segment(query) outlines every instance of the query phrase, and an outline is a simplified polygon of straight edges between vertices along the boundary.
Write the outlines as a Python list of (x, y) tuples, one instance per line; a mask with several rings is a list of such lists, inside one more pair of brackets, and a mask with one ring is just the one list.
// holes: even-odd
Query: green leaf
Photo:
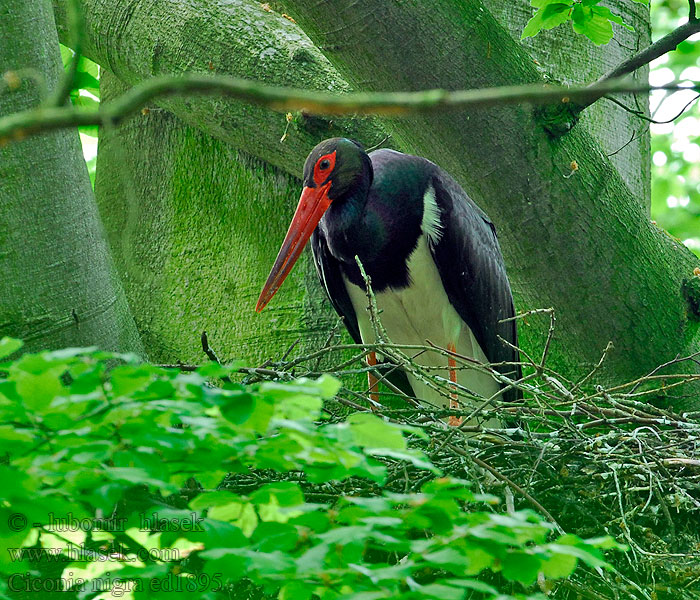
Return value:
[(557, 579), (567, 577), (575, 570), (578, 562), (577, 558), (569, 554), (558, 553), (555, 553), (547, 559), (543, 561), (541, 569), (546, 578)]
[(521, 39), (529, 37), (533, 37), (543, 29), (551, 29), (569, 20), (570, 16), (571, 5), (564, 3), (559, 2), (555, 3), (548, 3), (540, 8), (528, 22), (522, 32)]
[(289, 553), (296, 547), (299, 539), (299, 534), (294, 526), (289, 524), (276, 522), (262, 522), (258, 524), (250, 540), (255, 544), (256, 551), (265, 552), (271, 552), (277, 550)]
[(18, 350), (23, 346), (23, 342), (20, 340), (12, 338), (5, 336), (0, 341), (0, 359), (4, 358), (12, 354)]
[(80, 89), (84, 89), (96, 96), (95, 92), (99, 93), (99, 82), (96, 77), (85, 71), (78, 71), (75, 75), (73, 82), (73, 89), (79, 90)]
[(83, 72), (92, 76), (93, 78), (98, 79), (99, 77), (99, 66), (94, 62), (82, 55), (79, 60), (78, 67), (78, 72)]
[(626, 25), (620, 17), (611, 12), (609, 8), (598, 6), (587, 6), (580, 4), (575, 6), (572, 16), (572, 27), (576, 33), (584, 35), (597, 45), (603, 45), (608, 43), (613, 37), (612, 21), (633, 30), (630, 26)]
[(289, 573), (293, 571), (295, 567), (295, 563), (292, 557), (286, 555), (279, 551), (266, 552), (248, 551), (249, 562), (249, 569), (259, 572), (259, 576), (279, 576), (280, 574)]
[(251, 394), (247, 392), (243, 392), (228, 396), (226, 405), (221, 408), (222, 413), (225, 418), (235, 424), (240, 425), (246, 422), (250, 417), (255, 409), (257, 403), (255, 397)]
[(634, 31), (634, 28), (623, 21), (622, 17), (614, 13), (607, 7), (596, 6), (592, 9), (595, 15), (599, 16), (610, 21), (621, 25), (630, 31)]
[(20, 360), (13, 368), (10, 375), (15, 382), (17, 392), (23, 399), (23, 404), (31, 410), (38, 412), (46, 411), (55, 397), (62, 395), (67, 391), (58, 377), (66, 370), (64, 365), (47, 366), (45, 371), (37, 373), (32, 373), (21, 370), (13, 370), (24, 361)]
[(248, 559), (245, 553), (236, 548), (216, 548), (199, 553), (200, 557), (206, 560), (204, 570), (204, 572), (213, 576), (218, 574), (225, 573), (226, 581), (237, 581), (247, 574)]
[(531, 6), (537, 8), (542, 8), (547, 6), (547, 5), (564, 3), (570, 6), (574, 4), (575, 0), (531, 0), (530, 3)]
[(460, 587), (477, 591), (485, 594), (498, 595), (498, 591), (492, 586), (480, 581), (471, 579), (450, 579), (445, 581), (445, 583), (451, 586)]
[(395, 450), (384, 448), (377, 449), (368, 449), (367, 452), (374, 456), (379, 456), (391, 458), (408, 462), (412, 464), (417, 468), (431, 471), (437, 474), (441, 474), (441, 471), (431, 463), (427, 457), (422, 452), (413, 449), (399, 450)]
[(453, 548), (445, 547), (431, 553), (426, 554), (421, 558), (427, 562), (447, 569), (463, 567), (466, 563), (467, 559), (464, 554)]
[(63, 65), (64, 69), (70, 61), (74, 53), (71, 49), (67, 47), (60, 43), (60, 51)]
[(526, 586), (533, 584), (537, 580), (537, 575), (541, 568), (542, 562), (539, 558), (531, 554), (520, 552), (509, 552), (501, 559), (502, 573), (507, 580), (519, 582)]
[(581, 560), (591, 567), (598, 568), (608, 568), (611, 566), (605, 561), (604, 561), (597, 550), (593, 548), (588, 548), (577, 546), (570, 546), (565, 544), (555, 543), (548, 545), (548, 549), (551, 551), (575, 557)]
[(278, 596), (278, 600), (310, 600), (312, 596), (312, 588), (307, 584), (299, 582), (291, 582), (281, 587)]
[[(619, 543), (611, 536), (601, 536), (603, 537), (591, 538), (582, 541), (581, 543), (587, 546), (592, 546), (604, 550), (613, 549), (625, 551), (629, 548), (627, 545)], [(563, 536), (556, 542), (562, 543)]]
[(210, 507), (223, 506), (227, 505), (239, 498), (238, 496), (228, 491), (223, 490), (219, 491), (216, 491), (204, 493), (197, 496), (189, 502), (189, 507), (196, 511), (202, 511)]
[(112, 390), (115, 396), (129, 396), (140, 390), (145, 388), (154, 378), (154, 371), (153, 367), (146, 365), (130, 366), (132, 365), (122, 365), (114, 368), (111, 373), (111, 384)]
[(406, 446), (406, 441), (403, 435), (401, 428), (393, 425), (370, 413), (355, 413), (348, 418), (348, 422), (356, 445), (368, 448), (383, 448), (397, 450), (405, 450)]
[(71, 101), (73, 106), (83, 108), (89, 110), (96, 111), (99, 107), (99, 101), (86, 95), (73, 92), (71, 94)]
[(420, 593), (426, 597), (441, 600), (464, 600), (465, 592), (463, 588), (450, 586), (439, 583), (433, 583), (428, 585), (422, 586), (419, 589)]
[(492, 554), (485, 549), (475, 545), (470, 545), (465, 548), (465, 556), (467, 559), (467, 565), (464, 573), (467, 575), (476, 575), (485, 569), (490, 567), (494, 564), (495, 558)]
[(197, 368), (196, 372), (203, 377), (208, 378), (223, 378), (228, 377), (236, 372), (241, 367), (245, 366), (241, 360), (230, 364), (222, 364), (211, 361), (204, 364)]
[(292, 482), (278, 482), (264, 485), (250, 496), (250, 500), (255, 504), (268, 504), (275, 501), (281, 506), (295, 506), (304, 503), (304, 496), (299, 484)]
[(129, 486), (133, 486), (141, 484), (148, 486), (159, 487), (170, 492), (178, 491), (179, 487), (167, 481), (153, 477), (147, 470), (141, 468), (125, 467), (111, 467), (106, 469), (106, 475), (111, 479), (115, 481), (120, 481), (125, 483)]

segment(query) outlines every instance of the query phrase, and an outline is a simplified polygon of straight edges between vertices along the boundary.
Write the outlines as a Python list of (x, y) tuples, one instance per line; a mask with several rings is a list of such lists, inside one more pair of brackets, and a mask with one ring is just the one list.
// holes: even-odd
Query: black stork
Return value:
[[(259, 312), (270, 302), (311, 238), (313, 254), (318, 274), (332, 304), (356, 343), (374, 344), (374, 329), (369, 319), (364, 282), (355, 259), (357, 255), (371, 281), (384, 329), (393, 343), (424, 345), (427, 340), (452, 352), (484, 362), (505, 363), (494, 368), (512, 378), (519, 378), (515, 320), (502, 321), (515, 315), (512, 295), (493, 223), (448, 173), (426, 159), (383, 148), (367, 154), (359, 143), (342, 137), (325, 140), (313, 148), (304, 165), (304, 186), (296, 212), (255, 308)], [(416, 361), (468, 389), (487, 398), (498, 392), (501, 385), (487, 373), (472, 369), (455, 370), (456, 362), (435, 352), (424, 352)], [(409, 380), (416, 397), (442, 407), (449, 402), (409, 373)], [(505, 400), (516, 398), (512, 388), (502, 393)], [(376, 356), (369, 355), (368, 362), (376, 365)], [(376, 387), (376, 379), (370, 378), (370, 390)], [(499, 336), (513, 345), (504, 345)]]

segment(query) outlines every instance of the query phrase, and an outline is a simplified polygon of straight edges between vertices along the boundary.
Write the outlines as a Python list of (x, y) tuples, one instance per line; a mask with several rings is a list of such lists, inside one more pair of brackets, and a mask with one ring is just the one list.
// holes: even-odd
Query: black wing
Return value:
[[(317, 228), (312, 235), (311, 242), (315, 266), (320, 280), (333, 307), (339, 316), (343, 319), (344, 323), (355, 343), (362, 345), (362, 341), (356, 314), (343, 279), (341, 264), (330, 252), (323, 234)], [(409, 396), (414, 397), (413, 390), (404, 371), (387, 362), (377, 364), (377, 371), (385, 376), (388, 381)]]
[(324, 237), (317, 228), (312, 235), (311, 240), (314, 261), (319, 278), (334, 309), (343, 320), (345, 325), (356, 344), (362, 343), (356, 314), (343, 280), (341, 263), (331, 255)]
[[(439, 168), (432, 179), (437, 203), (441, 213), (442, 235), (439, 241), (431, 251), (448, 297), (458, 314), (470, 328), (489, 361), (493, 363), (519, 361), (518, 352), (499, 340), (498, 335), (517, 347), (517, 332), (515, 319), (502, 324), (498, 321), (515, 316), (512, 295), (494, 225), (486, 214), (469, 198), (464, 190), (445, 172)], [(495, 368), (502, 374), (518, 380), (521, 376), (521, 367), (508, 365)], [(510, 390), (504, 394), (504, 400), (513, 400), (518, 397), (517, 390)]]

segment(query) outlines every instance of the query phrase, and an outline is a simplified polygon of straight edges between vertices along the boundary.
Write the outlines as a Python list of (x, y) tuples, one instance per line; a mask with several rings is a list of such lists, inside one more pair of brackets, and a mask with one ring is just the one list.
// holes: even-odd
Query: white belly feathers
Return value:
[[(454, 343), (458, 353), (487, 363), (485, 355), (467, 324), (461, 319), (449, 301), (428, 245), (439, 239), (439, 212), (430, 215), (437, 223), (425, 224), (429, 213), (426, 209), (423, 221), (424, 227), (417, 246), (409, 258), (408, 263), (411, 284), (407, 288), (400, 290), (387, 289), (375, 294), (381, 322), (391, 342), (399, 344), (426, 345), (426, 340), (446, 349), (450, 343)], [(363, 342), (372, 344), (376, 341), (374, 331), (369, 318), (367, 297), (362, 289), (345, 279), (345, 284), (354, 308)], [(498, 391), (500, 385), (487, 374), (471, 369), (457, 370), (457, 380), (460, 385), (487, 398)], [(449, 406), (449, 400), (409, 373), (409, 380), (418, 398), (437, 406)], [(415, 359), (416, 363), (428, 367), (438, 367), (428, 371), (449, 380), (446, 357), (434, 352), (425, 352)], [(430, 201), (430, 190), (426, 195), (426, 206)]]

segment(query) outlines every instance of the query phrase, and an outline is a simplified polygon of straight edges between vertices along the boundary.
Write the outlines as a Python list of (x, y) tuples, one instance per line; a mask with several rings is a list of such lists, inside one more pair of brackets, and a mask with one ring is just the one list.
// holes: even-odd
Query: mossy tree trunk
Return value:
[[(109, 234), (110, 244), (149, 357), (156, 362), (202, 362), (205, 358), (200, 345), (200, 332), (207, 331), (210, 343), (223, 359), (242, 358), (252, 365), (280, 358), (288, 347), (298, 339), (295, 354), (321, 346), (338, 320), (330, 309), (324, 307), (321, 287), (309, 284), (317, 277), (309, 259), (302, 260), (269, 310), (257, 315), (253, 309), (286, 227), (289, 213), (300, 194), (296, 179), (184, 123), (164, 109), (153, 107), (144, 115), (115, 130), (101, 132), (95, 185), (101, 214)], [(126, 89), (111, 73), (102, 71), (101, 92), (103, 102)]]
[[(24, 339), (27, 350), (96, 345), (103, 349), (141, 352), (141, 344), (109, 256), (83, 156), (77, 130), (64, 130), (11, 141), (0, 148), (0, 337), (7, 335)], [(0, 74), (15, 72), (18, 77), (31, 74), (15, 89), (12, 75), (7, 75), (0, 85), (0, 117), (37, 105), (55, 89), (63, 70), (50, 0), (37, 0), (27, 3), (6, 3), (0, 9)]]
[[(625, 0), (613, 0), (607, 4), (630, 25), (634, 27), (634, 32), (615, 25), (615, 39), (605, 46), (595, 46), (584, 36), (576, 34), (568, 24), (551, 30), (544, 30), (534, 37), (522, 41), (543, 77), (554, 82), (569, 85), (584, 85), (596, 80), (650, 44), (649, 5)], [(606, 99), (594, 104), (585, 111), (577, 127), (586, 128), (600, 143), (603, 151), (623, 178), (632, 193), (648, 212), (650, 208), (650, 140), (648, 123)], [(523, 29), (534, 11), (529, 0), (513, 0), (505, 3), (500, 0), (485, 0), (484, 5), (518, 44)], [(648, 114), (648, 98), (645, 94), (635, 97), (626, 95), (617, 97), (630, 107)], [(648, 66), (636, 70), (631, 77), (640, 84), (648, 81)]]
[[(288, 125), (283, 114), (217, 97), (161, 98), (158, 105), (116, 130), (100, 131), (96, 192), (117, 266), (150, 358), (158, 362), (199, 362), (204, 358), (199, 341), (200, 331), (207, 330), (211, 345), (225, 358), (242, 358), (253, 364), (280, 357), (297, 338), (296, 355), (321, 346), (335, 326), (344, 331), (322, 292), (309, 256), (300, 262), (273, 303), (260, 316), (253, 311), (257, 297), (271, 267), (301, 190), (298, 179), (272, 165), (284, 165), (297, 174), (300, 170), (299, 157), (319, 141), (333, 135), (349, 135), (372, 146), (385, 136), (373, 119), (335, 119), (294, 117), (284, 142), (279, 142)], [(104, 102), (138, 81), (157, 74), (186, 71), (223, 72), (248, 77), (255, 75), (275, 84), (344, 91), (350, 88), (294, 23), (247, 0), (206, 3), (194, 6), (88, 0), (82, 3), (87, 32), (84, 52), (107, 69), (101, 83)], [(54, 2), (61, 35), (65, 38), (66, 2)]]

